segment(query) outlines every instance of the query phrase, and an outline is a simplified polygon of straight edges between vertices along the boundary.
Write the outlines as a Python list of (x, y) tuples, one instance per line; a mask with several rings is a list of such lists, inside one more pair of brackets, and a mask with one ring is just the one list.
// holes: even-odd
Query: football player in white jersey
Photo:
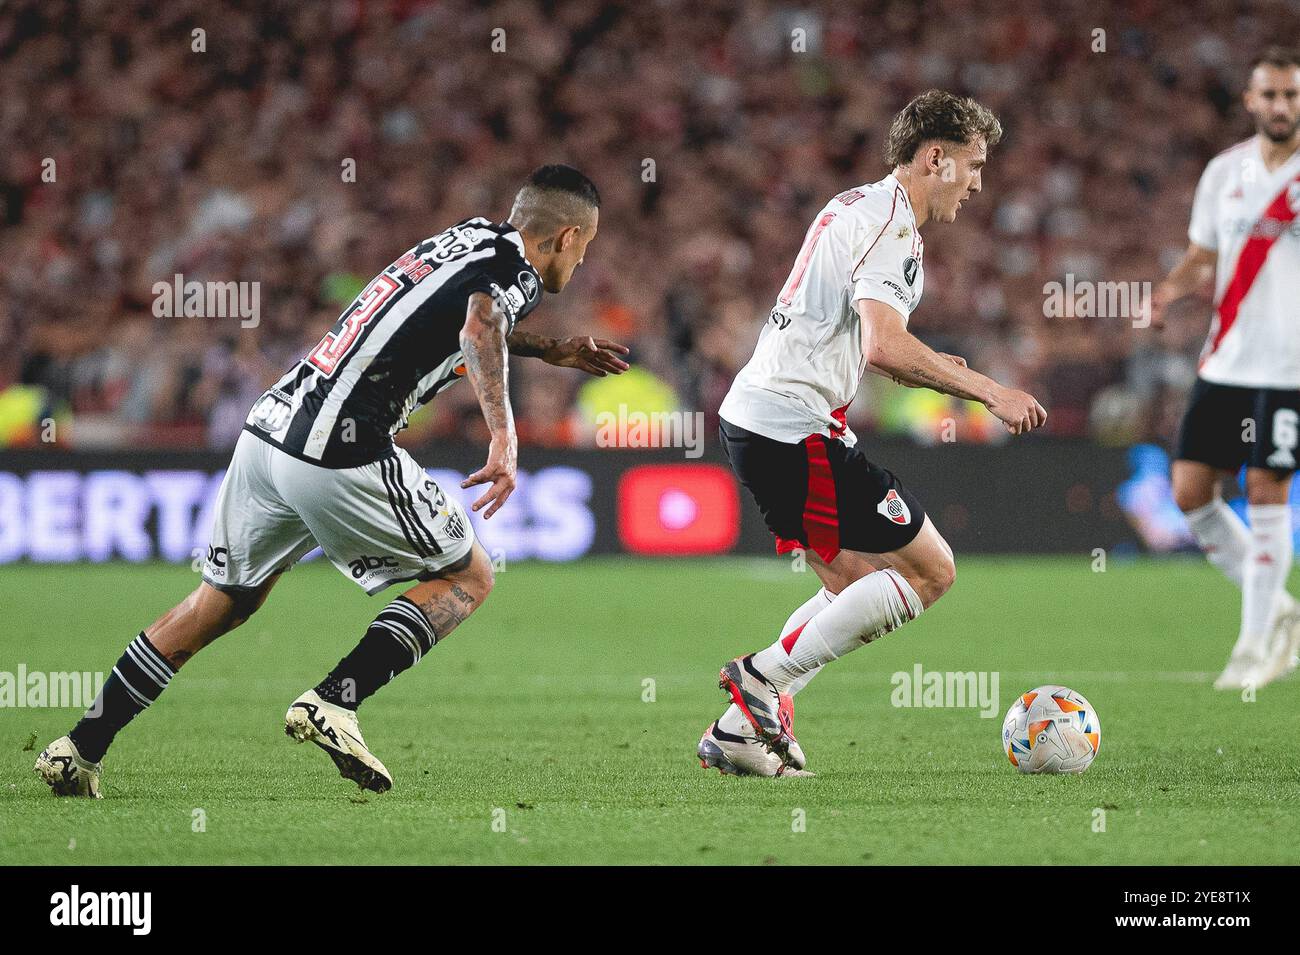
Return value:
[[(1228, 664), (1214, 685), (1219, 688), (1261, 686), (1292, 670), (1300, 626), (1296, 601), (1285, 589), (1293, 557), (1293, 530), (1288, 500), (1296, 461), (1300, 413), (1300, 158), (1300, 53), (1271, 48), (1254, 61), (1243, 102), (1256, 123), (1256, 135), (1213, 158), (1203, 173), (1193, 201), (1187, 253), (1153, 295), (1153, 323), (1163, 324), (1163, 311), (1175, 301), (1198, 290), (1214, 272), (1214, 312), (1171, 473), (1175, 498), (1207, 558), (1242, 590), (1241, 627)], [(1236, 476), (1244, 465), (1249, 529), (1219, 495), (1220, 481)]]
[(824, 587), (790, 616), (769, 648), (733, 660), (722, 669), (720, 685), (734, 702), (705, 732), (696, 750), (702, 765), (733, 774), (772, 776), (803, 772), (806, 760), (791, 730), (792, 698), (823, 665), (903, 625), (937, 600), (953, 584), (953, 554), (920, 505), (891, 472), (866, 459), (844, 419), (865, 370), (892, 377), (896, 382), (982, 402), (1016, 435), (1045, 424), (1046, 412), (1030, 394), (1004, 386), (968, 368), (962, 358), (936, 353), (907, 331), (907, 322), (923, 291), (923, 243), (918, 229), (930, 221), (951, 222), (970, 195), (980, 190), (987, 149), (999, 140), (1002, 128), (992, 113), (975, 101), (937, 90), (915, 97), (893, 120), (885, 149), (890, 176), (840, 193), (816, 215), (748, 364), (738, 375), (720, 409), (722, 443), (736, 475), (754, 497), (781, 553), (801, 549)]

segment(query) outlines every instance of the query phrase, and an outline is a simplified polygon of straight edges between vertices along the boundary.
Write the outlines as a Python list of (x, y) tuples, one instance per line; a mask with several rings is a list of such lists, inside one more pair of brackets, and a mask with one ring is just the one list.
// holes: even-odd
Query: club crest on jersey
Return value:
[(906, 504), (895, 489), (890, 489), (878, 505), (876, 511), (892, 522), (901, 525), (910, 524), (911, 517), (910, 512)]
[(1296, 181), (1289, 184), (1287, 188), (1287, 202), (1290, 209), (1293, 213), (1300, 214), (1300, 181)]
[(444, 531), (449, 538), (459, 541), (465, 539), (466, 533), (466, 528), (458, 512), (449, 510), (446, 515), (446, 520)]
[(903, 262), (903, 276), (905, 281), (909, 288), (913, 287), (919, 266), (918, 260), (913, 256), (909, 255)]

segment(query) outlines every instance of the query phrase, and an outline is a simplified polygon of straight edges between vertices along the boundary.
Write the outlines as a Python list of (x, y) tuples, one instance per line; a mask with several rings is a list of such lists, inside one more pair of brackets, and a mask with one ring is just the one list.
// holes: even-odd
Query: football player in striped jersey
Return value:
[(253, 405), (218, 495), (212, 535), (198, 589), (131, 641), (86, 717), (41, 753), (34, 768), (58, 795), (99, 796), (100, 761), (119, 730), (156, 700), (182, 665), (209, 643), (244, 622), (260, 607), (282, 573), (318, 545), (341, 572), (372, 595), (396, 583), (417, 582), (379, 612), (360, 642), (320, 683), (291, 703), (284, 729), (294, 740), (314, 742), (333, 759), (343, 776), (379, 793), (390, 788), (393, 776), (365, 744), (355, 714), (365, 699), (419, 660), (481, 605), (494, 585), (492, 565), (462, 509), (393, 438), (413, 410), (462, 378), (469, 378), (491, 435), (487, 461), (462, 486), (490, 485), (471, 508), (488, 519), (508, 501), (516, 483), (516, 435), (508, 391), (508, 354), (529, 356), (598, 376), (624, 372), (626, 346), (589, 336), (558, 340), (516, 327), (548, 293), (564, 289), (596, 234), (600, 199), (592, 181), (570, 166), (538, 168), (519, 191), (507, 222), (468, 219), (414, 246), (374, 278), (312, 349)]

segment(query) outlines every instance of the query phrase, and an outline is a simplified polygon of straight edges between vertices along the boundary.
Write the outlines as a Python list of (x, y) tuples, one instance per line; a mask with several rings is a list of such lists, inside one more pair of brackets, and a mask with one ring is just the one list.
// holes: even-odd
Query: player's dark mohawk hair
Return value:
[(544, 190), (565, 192), (574, 195), (590, 206), (598, 208), (600, 204), (600, 196), (595, 184), (585, 175), (574, 167), (562, 164), (548, 164), (538, 168), (529, 176), (526, 185)]

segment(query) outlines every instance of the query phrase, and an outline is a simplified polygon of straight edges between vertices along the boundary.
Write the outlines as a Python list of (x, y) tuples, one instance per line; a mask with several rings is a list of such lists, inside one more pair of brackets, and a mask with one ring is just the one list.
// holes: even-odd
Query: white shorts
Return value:
[(460, 503), (445, 494), (408, 453), (398, 447), (395, 456), (356, 468), (328, 469), (301, 460), (245, 431), (240, 437), (218, 495), (211, 538), (202, 578), (218, 590), (239, 591), (258, 587), (273, 575), (290, 567), (319, 544), (336, 567), (372, 595), (394, 583), (431, 578), (467, 556), (474, 543), (473, 529)]

